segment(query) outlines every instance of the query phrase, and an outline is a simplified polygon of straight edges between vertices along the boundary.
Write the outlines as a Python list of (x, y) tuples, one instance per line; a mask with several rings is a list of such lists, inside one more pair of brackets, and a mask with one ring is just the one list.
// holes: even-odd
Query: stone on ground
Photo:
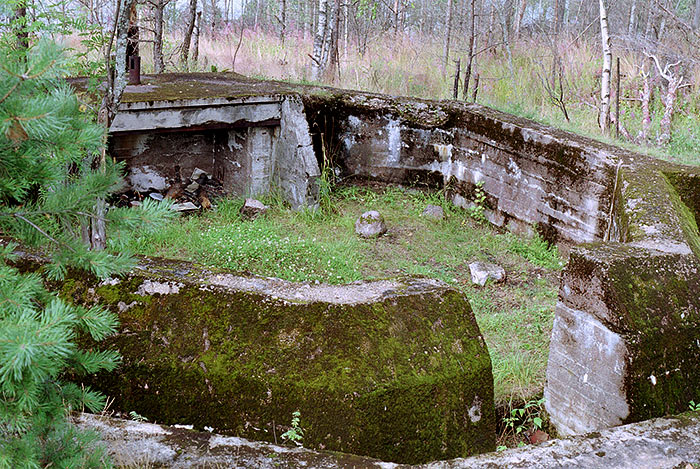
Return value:
[(502, 267), (495, 264), (480, 262), (474, 262), (469, 264), (470, 273), (471, 273), (472, 282), (483, 287), (489, 279), (490, 279), (497, 283), (504, 282), (506, 278), (506, 272)]
[(256, 199), (250, 198), (246, 198), (244, 204), (240, 210), (240, 214), (246, 219), (252, 220), (265, 213), (270, 208), (264, 204)]
[(436, 220), (440, 220), (444, 219), (444, 209), (440, 206), (430, 204), (427, 205), (422, 214), (424, 216)]
[(355, 224), (355, 233), (364, 238), (372, 238), (381, 236), (387, 232), (387, 228), (383, 216), (377, 211), (367, 211), (358, 218)]

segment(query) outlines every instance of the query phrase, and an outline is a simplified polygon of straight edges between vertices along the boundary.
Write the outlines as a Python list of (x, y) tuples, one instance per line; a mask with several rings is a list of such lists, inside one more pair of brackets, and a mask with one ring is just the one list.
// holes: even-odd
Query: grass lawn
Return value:
[[(154, 234), (145, 235), (133, 234), (126, 241), (127, 247), (138, 254), (184, 259), (237, 271), (298, 281), (322, 282), (336, 284), (401, 275), (423, 275), (443, 280), (463, 292), (468, 296), (489, 348), (493, 363), (497, 405), (529, 400), (543, 390), (551, 327), (553, 319), (561, 260), (556, 251), (538, 239), (524, 240), (475, 221), (468, 211), (455, 207), (439, 194), (398, 187), (376, 186), (341, 186), (326, 198), (323, 210), (295, 212), (273, 197), (263, 200), (272, 207), (266, 215), (252, 221), (241, 220), (239, 213), (243, 199), (223, 199), (218, 201), (217, 208), (202, 214), (182, 217)], [(373, 240), (362, 240), (354, 232), (354, 222), (362, 212), (373, 209), (381, 211), (389, 228), (387, 235)], [(506, 269), (507, 282), (483, 287), (472, 286), (468, 264), (477, 260), (495, 262)], [(446, 218), (440, 222), (420, 216), (427, 204), (442, 205)]]

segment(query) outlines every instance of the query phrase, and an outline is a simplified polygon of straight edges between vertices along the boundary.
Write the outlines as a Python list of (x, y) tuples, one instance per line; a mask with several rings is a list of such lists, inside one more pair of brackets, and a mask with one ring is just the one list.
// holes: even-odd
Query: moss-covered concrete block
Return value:
[(118, 311), (122, 322), (121, 333), (104, 345), (119, 349), (125, 359), (117, 372), (99, 376), (91, 383), (115, 399), (115, 407), (125, 412), (134, 411), (158, 422), (191, 424), (200, 429), (207, 425), (221, 432), (266, 441), (278, 441), (289, 425), (293, 411), (300, 410), (304, 446), (365, 455), (397, 462), (416, 463), (475, 454), (495, 449), (495, 423), (491, 360), (466, 296), (438, 281), (413, 278), (336, 286), (295, 284), (275, 279), (237, 277), (224, 273), (211, 273), (190, 264), (151, 260), (132, 275), (95, 285), (81, 276), (65, 281), (63, 294), (81, 302), (100, 302)]
[(587, 245), (572, 250), (569, 263), (563, 272), (551, 342), (545, 393), (547, 409), (560, 434), (578, 434), (684, 411), (691, 400), (700, 401), (700, 237), (697, 224), (699, 181), (697, 170), (643, 160), (621, 168), (610, 232), (615, 234), (614, 241)]

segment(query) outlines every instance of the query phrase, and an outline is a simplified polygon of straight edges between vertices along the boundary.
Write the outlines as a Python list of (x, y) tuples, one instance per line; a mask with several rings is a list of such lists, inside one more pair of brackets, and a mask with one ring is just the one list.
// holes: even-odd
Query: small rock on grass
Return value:
[(488, 279), (492, 279), (496, 283), (504, 282), (506, 279), (506, 274), (504, 269), (499, 265), (482, 262), (474, 262), (469, 264), (472, 281), (473, 283), (481, 286), (485, 285)]
[(250, 198), (246, 198), (244, 204), (240, 209), (240, 213), (242, 217), (247, 219), (252, 220), (264, 213), (270, 208), (264, 204), (256, 199)]
[(381, 236), (387, 232), (387, 228), (383, 217), (378, 211), (367, 211), (358, 218), (355, 223), (355, 230), (356, 234), (364, 238), (372, 238)]
[(199, 210), (199, 207), (194, 204), (195, 203), (189, 202), (186, 202), (182, 203), (177, 203), (172, 205), (171, 208), (172, 210), (180, 212), (192, 211)]
[(429, 204), (425, 208), (422, 214), (424, 216), (436, 220), (444, 220), (444, 209), (440, 206)]

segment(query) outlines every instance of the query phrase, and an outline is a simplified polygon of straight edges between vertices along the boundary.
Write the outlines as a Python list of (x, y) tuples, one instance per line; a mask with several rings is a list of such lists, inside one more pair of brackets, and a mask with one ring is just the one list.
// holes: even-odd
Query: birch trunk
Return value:
[(636, 30), (637, 26), (636, 21), (636, 14), (637, 0), (633, 0), (632, 6), (631, 7), (629, 20), (628, 27), (628, 35), (631, 37), (635, 35), (636, 35)]
[(678, 90), (683, 80), (683, 76), (675, 76), (668, 80), (668, 86), (666, 96), (664, 100), (665, 108), (663, 117), (660, 123), (660, 134), (658, 138), (658, 144), (662, 146), (668, 144), (671, 138), (671, 129), (672, 117), (674, 110)]
[(282, 44), (284, 44), (285, 40), (286, 32), (286, 22), (287, 8), (287, 4), (286, 0), (282, 0), (281, 5), (281, 15), (280, 22), (281, 20), (280, 39)]
[(446, 32), (444, 44), (443, 73), (444, 74), (447, 68), (449, 61), (450, 46), (452, 23), (452, 10), (453, 0), (448, 0), (446, 18)]
[(196, 14), (197, 0), (189, 0), (189, 12), (187, 29), (186, 29), (181, 50), (180, 64), (186, 69), (188, 68), (188, 63), (189, 51), (190, 45), (195, 23), (196, 18)]
[(520, 33), (522, 22), (527, 4), (527, 0), (520, 0), (518, 4), (518, 10), (516, 16), (516, 21), (515, 25), (514, 36), (516, 40), (520, 38)]
[(192, 62), (196, 65), (198, 62), (199, 50), (199, 46), (201, 30), (201, 23), (202, 11), (197, 12), (194, 32), (193, 45)]
[(154, 6), (154, 19), (155, 23), (154, 32), (153, 60), (154, 64), (154, 70), (156, 74), (164, 73), (163, 72), (165, 68), (163, 56), (163, 13), (165, 5), (164, 0), (156, 0)]
[(323, 57), (324, 44), (326, 35), (327, 5), (327, 0), (319, 0), (318, 4), (317, 19), (317, 26), (314, 39), (313, 52), (311, 68), (311, 80), (316, 81), (320, 78), (323, 67), (322, 61)]
[(695, 5), (694, 17), (693, 22), (693, 29), (697, 30), (700, 29), (700, 0), (696, 0)]
[(611, 40), (609, 34), (607, 12), (606, 6), (604, 0), (599, 0), (601, 37), (603, 52), (603, 67), (601, 79), (601, 106), (599, 120), (599, 125), (605, 135), (609, 130), (610, 118), (609, 114), (610, 102), (611, 66), (612, 59), (611, 52)]

